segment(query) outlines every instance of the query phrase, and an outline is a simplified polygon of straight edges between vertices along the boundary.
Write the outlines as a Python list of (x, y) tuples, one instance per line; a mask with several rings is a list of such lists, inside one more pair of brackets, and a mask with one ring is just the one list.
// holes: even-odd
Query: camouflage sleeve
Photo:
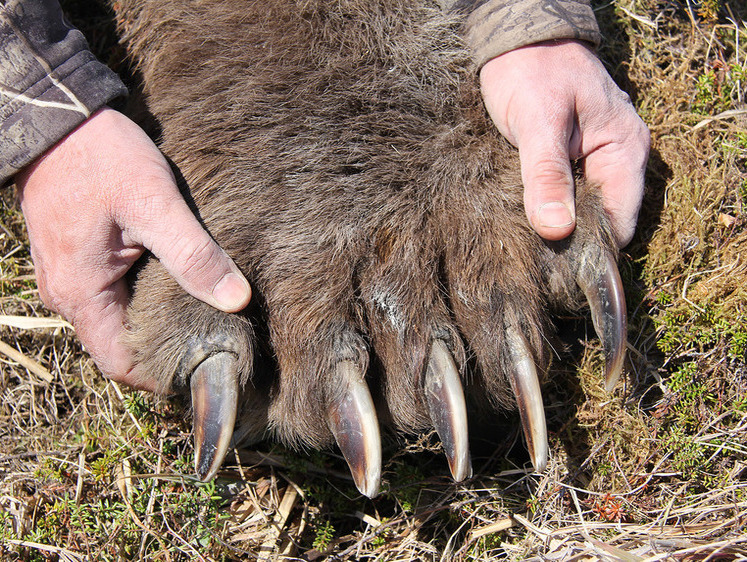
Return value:
[(116, 97), (126, 94), (126, 88), (116, 74), (94, 58), (82, 34), (67, 23), (56, 0), (0, 0), (0, 185), (44, 152), (99, 108)]
[(544, 41), (560, 39), (573, 39), (582, 40), (598, 46), (601, 41), (601, 35), (589, 0), (442, 0), (448, 9), (470, 12), (466, 22), (466, 40), (472, 49), (476, 63), (480, 67), (489, 60), (508, 51), (524, 46)]

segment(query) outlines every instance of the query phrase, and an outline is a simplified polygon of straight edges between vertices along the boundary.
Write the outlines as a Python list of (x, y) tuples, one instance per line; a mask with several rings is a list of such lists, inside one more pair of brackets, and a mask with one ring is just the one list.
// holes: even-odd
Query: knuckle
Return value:
[(651, 137), (649, 129), (640, 117), (636, 113), (636, 119), (631, 133), (629, 138), (628, 149), (630, 156), (642, 164), (647, 161), (651, 146)]
[(65, 316), (66, 319), (70, 320), (67, 315), (63, 312), (66, 300), (64, 296), (64, 289), (61, 283), (57, 281), (55, 276), (50, 276), (48, 273), (37, 270), (36, 279), (37, 289), (42, 302), (47, 309)]
[(171, 206), (165, 193), (158, 191), (149, 190), (144, 192), (131, 192), (124, 198), (117, 201), (117, 209), (113, 209), (114, 215), (127, 217), (126, 221), (133, 220), (129, 218), (135, 216), (137, 223), (149, 225), (156, 224), (164, 217), (169, 215)]
[(643, 120), (639, 118), (639, 128), (637, 133), (639, 140), (647, 153), (650, 148), (651, 144), (651, 135), (650, 131), (648, 127)]
[(199, 240), (192, 238), (180, 240), (181, 246), (177, 249), (173, 263), (175, 268), (178, 269), (182, 276), (192, 279), (205, 277), (217, 273), (220, 268), (220, 256), (214, 241), (206, 235), (203, 239)]
[(54, 312), (59, 313), (58, 301), (49, 290), (46, 284), (40, 283), (37, 279), (37, 287), (40, 299), (46, 308)]
[(572, 183), (569, 169), (570, 163), (558, 158), (552, 159), (547, 159), (541, 160), (531, 165), (531, 169), (529, 173), (527, 189), (531, 191), (537, 196), (551, 196), (559, 194), (567, 194), (572, 188)]

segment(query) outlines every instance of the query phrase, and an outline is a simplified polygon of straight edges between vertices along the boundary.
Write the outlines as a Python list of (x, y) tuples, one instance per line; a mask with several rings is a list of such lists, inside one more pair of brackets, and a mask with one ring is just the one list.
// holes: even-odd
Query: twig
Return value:
[(50, 384), (55, 378), (43, 367), (36, 361), (28, 357), (4, 342), (5, 341), (0, 340), (0, 353), (15, 361), (44, 381)]
[(78, 457), (78, 475), (76, 484), (76, 488), (74, 500), (76, 505), (79, 504), (82, 491), (85, 468), (85, 460), (86, 458), (84, 450), (80, 450)]
[(171, 556), (164, 542), (158, 533), (143, 523), (134, 510), (130, 502), (128, 495), (128, 487), (126, 483), (132, 476), (129, 469), (129, 462), (121, 464), (123, 466), (117, 466), (115, 472), (115, 482), (129, 514), (133, 522), (138, 527), (147, 534), (153, 536), (158, 542), (167, 561), (171, 562)]
[(13, 539), (5, 539), (7, 543), (22, 547), (28, 547), (58, 555), (62, 560), (75, 560), (84, 561), (85, 557), (64, 548), (30, 541)]
[(258, 561), (269, 561), (275, 559), (275, 546), (279, 547), (277, 542), (288, 518), (290, 513), (295, 505), (299, 494), (295, 486), (288, 485), (282, 500), (272, 521), (269, 536), (263, 543), (260, 550)]
[(736, 539), (728, 540), (705, 544), (679, 550), (673, 552), (669, 552), (651, 557), (645, 559), (645, 562), (657, 562), (672, 559), (683, 559), (684, 555), (697, 553), (709, 549), (717, 549), (721, 551), (726, 547), (728, 547), (747, 542), (747, 538), (738, 538)]
[(716, 115), (702, 120), (691, 128), (691, 131), (695, 131), (713, 122), (714, 121), (730, 119), (742, 115), (747, 115), (747, 109), (733, 109), (724, 111)]
[(0, 315), (0, 325), (3, 325), (20, 329), (39, 329), (62, 328), (67, 328), (74, 330), (73, 326), (65, 320), (59, 318), (43, 317), (35, 317), (4, 315)]
[(469, 540), (472, 541), (487, 535), (503, 531), (508, 529), (514, 526), (514, 519), (510, 518), (505, 518), (479, 528), (471, 530)]
[[(125, 403), (125, 398), (123, 393), (118, 384), (114, 381), (109, 381), (110, 384), (114, 389), (118, 397), (123, 404)], [(129, 408), (125, 408), (129, 416), (142, 436), (144, 430), (138, 421)]]
[(511, 518), (525, 527), (525, 528), (539, 537), (544, 541), (551, 536), (551, 532), (540, 528), (536, 526), (527, 519), (519, 514), (513, 514)]
[(61, 456), (65, 454), (63, 451), (29, 451), (27, 452), (21, 453), (0, 457), (0, 464), (10, 462), (14, 460), (18, 460), (27, 458), (31, 458), (39, 456), (48, 456), (57, 455)]
[(656, 22), (655, 22), (650, 19), (643, 16), (638, 15), (625, 8), (621, 6), (617, 6), (622, 12), (632, 19), (657, 31), (657, 26)]

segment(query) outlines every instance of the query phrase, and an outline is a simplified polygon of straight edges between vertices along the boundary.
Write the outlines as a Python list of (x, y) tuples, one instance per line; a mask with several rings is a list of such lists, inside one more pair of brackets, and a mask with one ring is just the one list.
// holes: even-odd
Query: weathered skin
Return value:
[[(523, 213), (518, 154), (495, 130), (484, 111), (473, 67), (458, 35), (459, 25), (425, 2), (342, 0), (247, 2), (160, 0), (119, 0), (118, 17), (129, 49), (141, 68), (149, 109), (161, 125), (161, 149), (172, 159), (207, 229), (241, 268), (254, 287), (254, 302), (245, 312), (228, 316), (188, 296), (153, 258), (141, 270), (134, 286), (129, 337), (144, 376), (156, 377), (161, 392), (188, 392), (192, 376), (192, 397), (206, 395), (215, 372), (239, 386), (237, 434), (248, 438), (267, 434), (292, 445), (324, 447), (338, 441), (363, 493), (377, 493), (375, 418), (368, 414), (367, 387), (375, 400), (378, 420), (410, 433), (440, 426), (455, 479), (467, 477), (471, 470), (461, 435), (467, 430), (459, 399), (458, 378), (441, 377), (452, 363), (468, 391), (475, 389), (497, 407), (512, 407), (517, 392), (532, 456), (538, 470), (546, 463), (546, 439), (540, 401), (541, 430), (535, 431), (521, 376), (528, 369), (529, 384), (548, 367), (549, 309), (579, 307), (583, 300), (576, 278), (593, 290), (605, 274), (616, 276), (609, 225), (594, 188), (577, 185), (577, 229), (569, 240), (549, 246), (532, 231)], [(623, 332), (604, 337), (616, 370), (607, 376), (612, 385), (618, 374), (624, 330), (624, 301), (621, 319), (604, 320), (609, 310), (596, 311), (602, 333), (612, 325)], [(223, 459), (220, 453), (197, 472), (210, 477)], [(211, 404), (195, 408), (198, 424), (212, 415)], [(473, 356), (476, 370), (470, 372), (465, 358)]]

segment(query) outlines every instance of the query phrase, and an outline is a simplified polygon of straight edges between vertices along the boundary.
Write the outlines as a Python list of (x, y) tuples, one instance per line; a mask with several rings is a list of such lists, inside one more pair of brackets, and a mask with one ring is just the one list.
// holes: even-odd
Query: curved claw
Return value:
[(193, 409), (193, 424), (195, 447), (195, 470), (200, 480), (207, 481), (213, 478), (222, 463), (230, 444), (236, 418), (239, 389), (237, 374), (236, 357), (233, 353), (219, 352), (203, 360), (193, 372), (190, 383)]
[(455, 363), (444, 341), (436, 338), (433, 342), (424, 382), (425, 395), (431, 420), (443, 444), (453, 479), (458, 482), (470, 477), (472, 470), (469, 447), (466, 402)]
[(327, 414), (328, 425), (342, 453), (348, 464), (356, 486), (361, 493), (372, 499), (378, 492), (381, 472), (381, 445), (378, 422), (373, 401), (358, 366), (353, 361), (341, 361), (337, 364), (336, 373), (337, 380), (343, 389), (340, 401), (330, 405)]
[(592, 321), (596, 332), (602, 341), (605, 352), (605, 385), (607, 390), (611, 391), (619, 379), (622, 372), (625, 356), (627, 336), (627, 318), (625, 298), (621, 280), (614, 258), (610, 254), (606, 253), (602, 264), (593, 264), (587, 260), (578, 276), (577, 282), (583, 291), (590, 305), (592, 316)]
[(510, 379), (519, 410), (526, 442), (534, 468), (538, 472), (544, 471), (548, 461), (548, 445), (546, 423), (538, 376), (533, 358), (525, 338), (513, 328), (508, 328), (506, 335), (513, 368), (510, 373)]

